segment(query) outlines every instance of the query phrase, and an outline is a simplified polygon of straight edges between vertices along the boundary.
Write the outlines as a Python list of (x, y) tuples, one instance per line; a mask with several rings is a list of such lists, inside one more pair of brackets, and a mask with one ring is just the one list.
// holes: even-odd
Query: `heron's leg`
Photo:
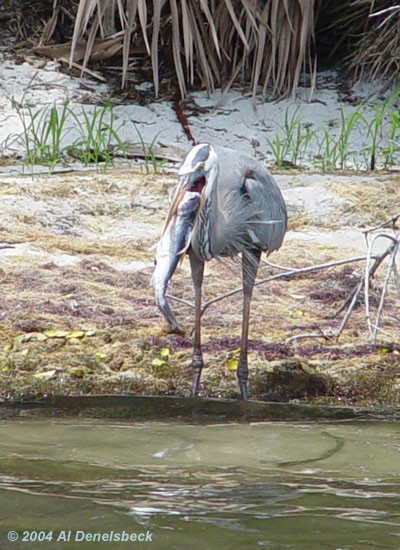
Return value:
[(237, 377), (242, 399), (248, 400), (247, 380), (248, 376), (247, 350), (248, 342), (248, 332), (249, 324), (250, 306), (255, 279), (259, 264), (261, 254), (260, 250), (243, 251), (242, 258), (243, 288), (243, 306), (242, 331), (240, 345), (240, 354), (237, 369)]
[(193, 377), (191, 394), (194, 398), (197, 394), (201, 373), (203, 366), (203, 360), (201, 346), (201, 291), (204, 269), (204, 261), (200, 259), (189, 249), (189, 256), (191, 268), (192, 278), (194, 286), (195, 298), (195, 317), (194, 338), (192, 364)]

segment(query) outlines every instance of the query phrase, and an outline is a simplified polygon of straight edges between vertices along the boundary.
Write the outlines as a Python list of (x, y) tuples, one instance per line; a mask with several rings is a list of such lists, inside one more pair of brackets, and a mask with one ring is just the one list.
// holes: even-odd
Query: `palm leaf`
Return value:
[(231, 0), (224, 0), (225, 4), (230, 16), (234, 26), (246, 49), (248, 49), (248, 45), (242, 28), (236, 16)]
[(189, 80), (192, 84), (193, 82), (193, 35), (191, 26), (189, 20), (187, 0), (182, 0), (182, 17), (183, 41), (185, 57), (187, 71), (189, 72)]
[(150, 52), (150, 48), (147, 36), (147, 9), (146, 0), (133, 0), (138, 6), (139, 21), (140, 21), (141, 26), (145, 44), (148, 54), (151, 55)]
[(179, 15), (178, 8), (176, 0), (170, 0), (171, 15), (172, 21), (172, 46), (174, 63), (179, 87), (182, 97), (186, 96), (186, 86), (180, 53), (180, 36)]
[(302, 67), (308, 66), (315, 77), (315, 62), (311, 55), (311, 45), (314, 39), (315, 11), (318, 0), (152, 0), (79, 0), (71, 48), (71, 58), (79, 40), (86, 37), (86, 48), (84, 66), (88, 61), (96, 37), (104, 32), (103, 23), (106, 10), (110, 11), (110, 1), (114, 4), (123, 36), (122, 59), (122, 84), (126, 84), (131, 40), (142, 41), (151, 60), (155, 93), (159, 94), (159, 76), (160, 48), (172, 50), (175, 74), (181, 95), (186, 95), (188, 84), (193, 84), (197, 74), (202, 84), (209, 92), (222, 83), (224, 79), (230, 86), (238, 76), (251, 86), (254, 94), (262, 83), (264, 94), (270, 85), (273, 96), (281, 97), (295, 91)]
[(200, 6), (205, 15), (206, 19), (208, 23), (213, 43), (217, 54), (219, 59), (221, 59), (219, 44), (219, 42), (212, 15), (208, 7), (207, 1), (205, 0), (200, 0)]
[(190, 20), (190, 24), (193, 31), (194, 45), (197, 56), (197, 60), (201, 75), (203, 84), (207, 90), (211, 90), (214, 88), (214, 84), (210, 64), (207, 59), (207, 55), (204, 47), (206, 42), (205, 43), (197, 22), (199, 15), (198, 6), (193, 3), (189, 7), (188, 13)]
[(154, 8), (153, 15), (153, 27), (151, 49), (151, 60), (153, 75), (153, 80), (155, 92), (155, 95), (158, 96), (159, 90), (158, 49), (159, 34), (160, 30), (161, 18), (161, 10), (165, 0), (154, 0), (153, 4)]
[(123, 54), (123, 61), (122, 66), (123, 70), (122, 77), (122, 86), (124, 86), (126, 82), (128, 65), (129, 63), (129, 55), (131, 40), (132, 33), (135, 26), (136, 16), (138, 8), (138, 4), (137, 0), (134, 0), (128, 3), (126, 15), (121, 9), (121, 0), (118, 0), (120, 17), (124, 24)]
[(83, 35), (86, 30), (90, 17), (95, 9), (97, 4), (97, 0), (81, 0), (79, 3), (77, 12), (75, 20), (74, 30), (72, 39), (71, 50), (71, 54), (70, 61), (74, 60), (73, 59), (73, 53), (75, 50), (79, 38)]

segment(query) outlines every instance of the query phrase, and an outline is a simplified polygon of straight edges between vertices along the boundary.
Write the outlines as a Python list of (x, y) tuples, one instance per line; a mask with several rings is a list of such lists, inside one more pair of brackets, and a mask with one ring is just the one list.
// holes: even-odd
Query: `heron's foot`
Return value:
[(196, 397), (197, 395), (201, 374), (203, 366), (203, 362), (202, 353), (194, 351), (192, 361), (192, 371), (193, 375), (192, 382), (191, 397)]
[(247, 357), (244, 359), (240, 357), (237, 369), (237, 375), (238, 383), (242, 400), (248, 400), (248, 391), (247, 386), (248, 372)]

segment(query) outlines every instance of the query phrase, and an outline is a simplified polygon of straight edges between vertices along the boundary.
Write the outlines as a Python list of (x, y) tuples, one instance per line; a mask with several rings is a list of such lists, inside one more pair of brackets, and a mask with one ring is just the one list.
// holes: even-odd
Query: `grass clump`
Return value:
[(159, 132), (155, 135), (150, 143), (147, 143), (144, 139), (142, 134), (136, 124), (134, 126), (138, 136), (139, 140), (140, 147), (141, 147), (145, 165), (145, 173), (150, 175), (151, 167), (153, 171), (156, 175), (158, 172), (158, 163), (154, 153), (153, 149), (155, 142), (159, 135)]
[[(266, 138), (266, 142), (270, 149), (276, 166), (280, 168), (298, 166), (300, 162), (319, 167), (324, 171), (353, 168), (357, 169), (372, 170), (379, 168), (389, 169), (400, 162), (400, 117), (398, 109), (391, 109), (395, 100), (400, 96), (400, 90), (395, 92), (384, 102), (370, 108), (363, 104), (347, 115), (341, 106), (339, 120), (335, 123), (312, 130), (309, 124), (305, 123), (298, 112), (299, 108), (290, 116), (287, 108), (284, 123), (280, 128), (280, 134), (276, 133), (272, 139)], [(366, 137), (367, 145), (360, 149), (351, 148), (352, 138), (356, 130)], [(316, 146), (317, 154), (312, 156), (308, 149), (311, 144)]]
[[(82, 107), (78, 113), (70, 106), (68, 100), (61, 105), (54, 104), (39, 109), (35, 109), (29, 105), (21, 105), (13, 100), (13, 104), (22, 126), (22, 133), (9, 136), (1, 145), (4, 149), (15, 143), (22, 145), (24, 152), (24, 162), (31, 166), (40, 164), (48, 166), (50, 174), (58, 164), (65, 164), (71, 157), (77, 160), (85, 166), (94, 165), (98, 168), (101, 163), (104, 169), (117, 157), (127, 157), (127, 149), (129, 144), (123, 142), (120, 136), (120, 130), (126, 124), (126, 120), (116, 126), (116, 116), (109, 98), (102, 107), (96, 106), (91, 110)], [(146, 174), (158, 172), (158, 162), (153, 151), (158, 132), (149, 144), (144, 139), (138, 127), (134, 125), (139, 141), (130, 145), (138, 146), (142, 153)]]
[(105, 163), (106, 168), (112, 161), (114, 157), (122, 154), (124, 156), (126, 147), (121, 140), (118, 134), (119, 130), (124, 126), (124, 121), (115, 129), (115, 117), (112, 105), (109, 98), (103, 107), (99, 107), (95, 106), (93, 111), (90, 115), (87, 110), (81, 107), (81, 119), (70, 109), (71, 117), (76, 121), (76, 127), (80, 135), (74, 142), (70, 148), (67, 148), (68, 152), (79, 160), (86, 166), (92, 164), (98, 165), (101, 162)]
[(310, 124), (303, 123), (299, 111), (298, 106), (290, 117), (289, 110), (286, 110), (284, 123), (280, 128), (284, 137), (282, 141), (276, 133), (272, 140), (266, 138), (266, 140), (272, 151), (276, 165), (279, 168), (286, 166), (296, 166), (299, 160), (304, 154), (315, 132), (311, 131)]
[(22, 142), (25, 150), (25, 156), (27, 164), (47, 164), (52, 171), (63, 156), (62, 139), (65, 139), (68, 132), (66, 128), (66, 123), (70, 113), (68, 103), (64, 103), (59, 109), (55, 104), (36, 111), (30, 105), (20, 106), (14, 99), (11, 104), (15, 108), (23, 128), (23, 132), (15, 137), (15, 142)]

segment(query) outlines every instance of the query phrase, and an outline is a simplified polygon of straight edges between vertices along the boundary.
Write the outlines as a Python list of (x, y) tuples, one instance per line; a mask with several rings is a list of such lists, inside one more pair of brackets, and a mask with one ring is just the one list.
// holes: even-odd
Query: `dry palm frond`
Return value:
[(357, 80), (364, 76), (371, 79), (378, 77), (387, 77), (389, 86), (397, 78), (400, 70), (400, 3), (394, 5), (393, 0), (352, 0), (351, 2), (323, 3), (321, 7), (323, 12), (322, 18), (330, 22), (319, 30), (319, 34), (329, 33), (336, 44), (331, 51), (331, 57), (335, 54), (336, 50), (346, 42), (348, 45), (347, 64)]
[(71, 50), (71, 57), (79, 42), (86, 41), (85, 65), (88, 61), (95, 39), (99, 34), (104, 38), (105, 19), (110, 17), (110, 2), (115, 8), (116, 16), (113, 21), (123, 33), (123, 69), (122, 86), (126, 81), (130, 47), (131, 41), (143, 43), (151, 60), (155, 91), (158, 95), (160, 78), (159, 72), (161, 56), (166, 52), (172, 54), (177, 81), (182, 96), (186, 95), (188, 85), (192, 85), (196, 79), (209, 91), (240, 76), (243, 81), (251, 85), (254, 95), (260, 84), (264, 91), (270, 86), (273, 97), (282, 97), (295, 92), (302, 68), (308, 69), (315, 76), (315, 63), (310, 52), (314, 37), (315, 12), (321, 0), (157, 0), (151, 2), (144, 0), (80, 0), (76, 17)]
[(356, 77), (360, 78), (365, 74), (372, 79), (379, 77), (388, 78), (388, 86), (399, 78), (400, 70), (400, 5), (390, 7), (389, 2), (384, 2), (380, 4), (381, 9), (377, 12), (375, 10), (369, 14), (369, 23), (365, 31), (362, 36), (355, 54), (350, 63), (350, 68), (353, 69)]

